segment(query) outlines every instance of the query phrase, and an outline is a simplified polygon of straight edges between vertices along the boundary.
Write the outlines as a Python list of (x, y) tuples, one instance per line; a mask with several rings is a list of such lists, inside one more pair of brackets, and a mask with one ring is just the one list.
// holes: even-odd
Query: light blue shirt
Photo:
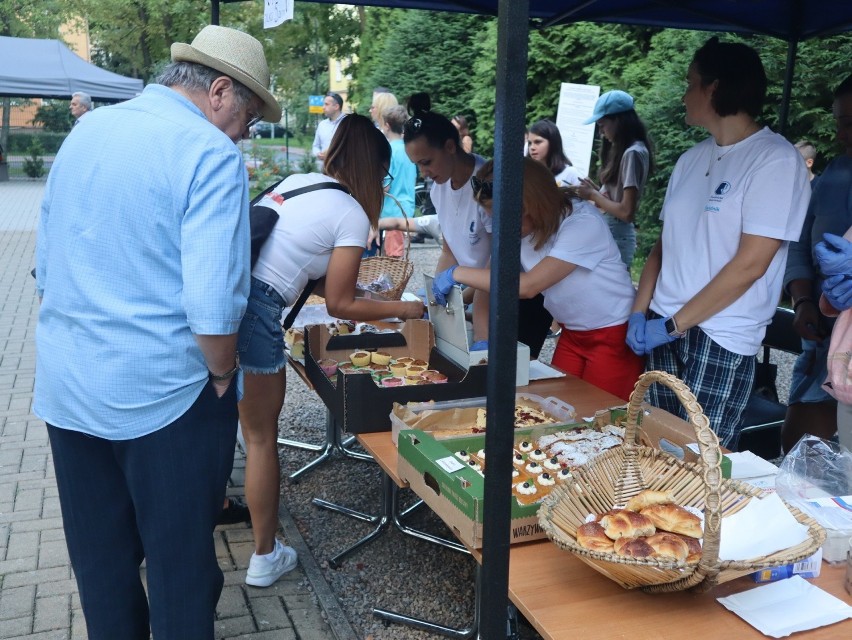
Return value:
[(37, 289), (43, 297), (36, 334), (37, 358), (33, 413), (51, 425), (113, 440), (135, 439), (168, 425), (190, 409), (209, 379), (206, 363), (193, 335), (224, 335), (237, 333), (249, 292), (248, 180), (241, 153), (227, 135), (210, 123), (193, 103), (165, 86), (149, 85), (139, 98), (94, 111), (75, 127), (60, 149), (48, 179), (39, 223), (36, 268)]
[[(392, 153), (389, 172), (393, 177), (389, 191), (390, 195), (397, 199), (405, 212), (406, 216), (410, 219), (414, 216), (415, 200), (415, 187), (417, 175), (416, 165), (409, 159), (405, 151), (405, 144), (401, 138), (390, 142)], [(394, 200), (386, 196), (383, 205), (380, 217), (402, 217), (402, 212)]]

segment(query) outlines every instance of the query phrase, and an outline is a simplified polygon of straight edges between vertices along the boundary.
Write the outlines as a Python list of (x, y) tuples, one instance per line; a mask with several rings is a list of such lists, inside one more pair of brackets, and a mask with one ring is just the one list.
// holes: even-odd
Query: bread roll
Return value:
[(622, 538), (614, 541), (614, 550), (616, 554), (627, 557), (636, 558), (651, 558), (654, 554), (654, 549), (642, 538)]
[(668, 491), (643, 490), (627, 502), (625, 509), (632, 511), (640, 512), (645, 508), (657, 504), (665, 504), (674, 502), (674, 496)]
[(600, 519), (600, 523), (608, 537), (613, 540), (617, 540), (623, 538), (633, 538), (655, 534), (655, 528), (653, 522), (642, 514), (631, 511), (623, 510), (614, 510)]
[(644, 539), (654, 550), (654, 557), (663, 560), (673, 560), (677, 562), (682, 562), (686, 561), (690, 549), (687, 544), (679, 535), (666, 532), (659, 532)]
[(689, 563), (697, 562), (701, 558), (702, 552), (702, 548), (700, 540), (694, 537), (677, 534), (687, 545), (688, 549), (688, 554), (686, 558), (686, 562)]
[(703, 535), (701, 519), (680, 506), (673, 504), (655, 504), (644, 509), (639, 513), (649, 519), (657, 529), (689, 536), (699, 538)]
[(603, 527), (597, 521), (584, 524), (577, 528), (577, 532), (576, 536), (577, 542), (581, 547), (595, 551), (606, 552), (613, 552), (613, 542), (605, 535)]

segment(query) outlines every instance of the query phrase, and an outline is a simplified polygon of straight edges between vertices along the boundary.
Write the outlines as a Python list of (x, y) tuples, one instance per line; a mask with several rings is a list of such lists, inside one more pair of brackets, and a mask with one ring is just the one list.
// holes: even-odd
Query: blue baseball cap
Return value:
[(587, 125), (595, 122), (601, 118), (607, 116), (628, 111), (634, 109), (634, 100), (632, 96), (625, 92), (620, 90), (614, 90), (605, 93), (599, 97), (595, 105), (592, 116), (584, 121), (583, 124)]

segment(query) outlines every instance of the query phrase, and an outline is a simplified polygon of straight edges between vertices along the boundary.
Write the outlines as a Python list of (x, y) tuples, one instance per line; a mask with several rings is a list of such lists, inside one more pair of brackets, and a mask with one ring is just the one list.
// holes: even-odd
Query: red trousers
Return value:
[(586, 331), (574, 331), (563, 328), (552, 359), (553, 365), (619, 397), (627, 401), (639, 376), (644, 371), (645, 363), (644, 358), (635, 355), (625, 342), (627, 323), (621, 325)]

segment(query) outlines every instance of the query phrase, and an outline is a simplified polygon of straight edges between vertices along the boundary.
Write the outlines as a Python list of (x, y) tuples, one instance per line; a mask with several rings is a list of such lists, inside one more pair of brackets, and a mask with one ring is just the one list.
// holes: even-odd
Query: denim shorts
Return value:
[(803, 352), (796, 358), (791, 377), (791, 386), (788, 404), (801, 403), (805, 404), (827, 402), (834, 402), (834, 398), (822, 387), (827, 377), (827, 356), (830, 341), (828, 337), (820, 343), (806, 339), (802, 339)]
[(242, 369), (247, 373), (260, 374), (273, 374), (283, 369), (286, 363), (281, 316), (287, 302), (271, 286), (253, 277), (246, 311), (240, 326), (237, 345)]

